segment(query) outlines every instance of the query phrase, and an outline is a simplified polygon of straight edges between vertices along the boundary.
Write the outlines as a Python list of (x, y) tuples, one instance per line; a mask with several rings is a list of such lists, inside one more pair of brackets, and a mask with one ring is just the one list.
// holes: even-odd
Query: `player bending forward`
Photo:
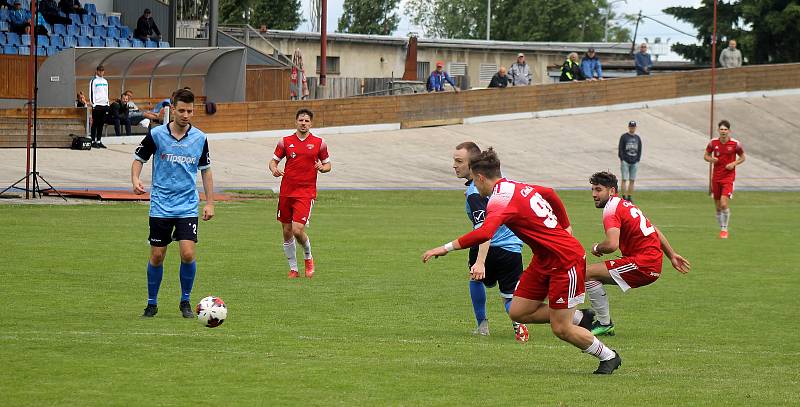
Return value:
[[(296, 253), (296, 242), (300, 242), (304, 250), (305, 268), (305, 277), (312, 278), (315, 272), (310, 240), (304, 229), (309, 222), (316, 195), (317, 172), (326, 173), (331, 171), (331, 164), (327, 146), (322, 138), (317, 137), (310, 133), (314, 113), (307, 109), (299, 109), (296, 114), (296, 132), (281, 139), (275, 149), (274, 154), (268, 165), (270, 173), (275, 177), (282, 177), (277, 213), (277, 220), (282, 224), (283, 247), (290, 269), (287, 277), (291, 279), (299, 277)], [(285, 167), (282, 171), (277, 164), (286, 157)]]
[(490, 240), (498, 228), (504, 224), (532, 249), (534, 256), (532, 261), (521, 277), (512, 301), (509, 314), (512, 320), (521, 323), (550, 323), (553, 333), (561, 339), (598, 358), (600, 363), (594, 374), (610, 374), (622, 364), (622, 359), (615, 351), (607, 347), (588, 331), (594, 313), (590, 311), (584, 312), (575, 308), (584, 301), (585, 255), (583, 247), (571, 234), (571, 229), (565, 208), (554, 191), (550, 188), (511, 181), (501, 177), (500, 162), (494, 150), (490, 148), (469, 162), (473, 180), (481, 196), (491, 196), (488, 203), (486, 217), (481, 227), (443, 246), (431, 249), (423, 254), (422, 261), (426, 262), (433, 257), (442, 256), (451, 251), (471, 247)]
[(640, 287), (653, 283), (659, 278), (662, 268), (662, 257), (665, 253), (675, 269), (682, 273), (687, 273), (690, 269), (690, 263), (673, 250), (663, 233), (650, 222), (636, 205), (619, 197), (617, 193), (617, 177), (609, 172), (599, 172), (592, 175), (590, 179), (595, 206), (603, 209), (603, 222), (606, 238), (603, 242), (594, 244), (591, 250), (592, 254), (598, 257), (615, 252), (619, 248), (622, 254), (622, 258), (589, 265), (587, 269), (586, 289), (597, 319), (592, 328), (593, 335), (614, 335), (614, 325), (611, 320), (608, 300), (603, 284), (617, 284), (625, 293), (628, 289)]

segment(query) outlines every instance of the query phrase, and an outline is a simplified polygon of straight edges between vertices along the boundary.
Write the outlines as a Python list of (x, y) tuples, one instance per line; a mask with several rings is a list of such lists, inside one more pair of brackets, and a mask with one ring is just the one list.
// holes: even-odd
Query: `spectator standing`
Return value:
[[(619, 191), (624, 199), (633, 202), (632, 197), (636, 175), (642, 152), (642, 142), (640, 136), (636, 134), (637, 124), (636, 120), (628, 122), (628, 132), (622, 134), (619, 141), (618, 150), (618, 156), (621, 162), (621, 187)], [(628, 181), (627, 190), (626, 189), (626, 181)]]
[(490, 88), (506, 88), (508, 85), (510, 79), (507, 74), (507, 71), (505, 67), (501, 66), (496, 74), (492, 77), (489, 85), (487, 86)]
[(722, 68), (736, 68), (742, 66), (742, 58), (741, 51), (737, 49), (737, 44), (736, 40), (730, 40), (727, 48), (723, 49), (720, 55), (719, 59), (719, 63)]
[(561, 71), (560, 82), (564, 82), (580, 80), (584, 80), (586, 79), (582, 71), (578, 62), (578, 54), (575, 52), (571, 52), (568, 56), (566, 60), (562, 66)]
[(59, 9), (55, 1), (56, 0), (41, 0), (38, 4), (37, 10), (43, 14), (45, 20), (50, 24), (61, 24), (68, 25), (72, 24), (71, 19), (59, 15)]
[(109, 93), (107, 80), (103, 77), (105, 71), (103, 65), (98, 65), (96, 69), (96, 76), (91, 80), (89, 85), (90, 103), (92, 110), (92, 124), (91, 131), (92, 147), (99, 148), (107, 148), (102, 144), (101, 140), (106, 119), (109, 109)]
[(449, 83), (453, 87), (456, 92), (460, 91), (455, 82), (447, 72), (443, 70), (444, 64), (442, 61), (436, 61), (436, 68), (430, 75), (427, 81), (426, 88), (428, 92), (441, 92), (445, 90), (445, 82)]
[(134, 31), (134, 37), (142, 41), (152, 40), (155, 41), (159, 41), (161, 37), (161, 34), (155, 22), (152, 17), (151, 10), (149, 9), (145, 9), (142, 16), (141, 15), (137, 21), (137, 25)]
[(294, 51), (292, 61), (293, 65), (290, 76), (290, 100), (305, 100), (309, 95), (309, 91), (307, 83), (307, 78), (305, 73), (302, 54), (299, 48)]
[(28, 19), (27, 11), (22, 9), (20, 1), (14, 1), (14, 9), (9, 12), (10, 23), (10, 27), (11, 31), (20, 35), (28, 33), (30, 28), (30, 23)]
[(519, 53), (516, 62), (512, 64), (510, 68), (509, 73), (511, 80), (513, 86), (524, 86), (532, 84), (532, 76), (531, 71), (525, 60), (525, 56), (523, 53)]
[(73, 14), (77, 14), (82, 15), (88, 13), (82, 6), (79, 0), (60, 0), (58, 4), (59, 9), (66, 15)]
[(637, 75), (650, 75), (653, 64), (652, 62), (651, 55), (647, 51), (647, 44), (643, 42), (640, 46), (640, 51), (634, 54), (635, 64), (636, 71)]
[(601, 62), (597, 56), (594, 48), (589, 48), (587, 52), (581, 61), (580, 66), (582, 71), (584, 75), (587, 80), (602, 80), (603, 78)]

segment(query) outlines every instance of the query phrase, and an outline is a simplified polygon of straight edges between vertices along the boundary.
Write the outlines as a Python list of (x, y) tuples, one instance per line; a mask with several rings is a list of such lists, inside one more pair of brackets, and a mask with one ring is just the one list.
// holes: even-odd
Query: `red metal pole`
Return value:
[(28, 90), (28, 123), (26, 149), (26, 167), (25, 171), (26, 177), (26, 188), (25, 198), (30, 200), (30, 180), (31, 154), (30, 156), (33, 120), (33, 110), (35, 81), (36, 47), (36, 0), (31, 0), (31, 14), (30, 27), (31, 41), (28, 68), (29, 89)]
[(326, 62), (327, 56), (327, 0), (321, 0), (321, 9), (320, 38), (321, 42), (320, 71), (320, 80), (319, 82), (321, 86), (326, 86), (327, 66)]
[[(716, 89), (716, 54), (717, 32), (717, 0), (714, 0), (713, 13), (713, 24), (712, 43), (711, 66), (710, 114), (710, 127), (709, 134), (711, 140), (714, 136), (714, 101)], [(709, 162), (709, 175), (708, 192), (711, 193), (711, 186), (713, 171), (713, 164)]]

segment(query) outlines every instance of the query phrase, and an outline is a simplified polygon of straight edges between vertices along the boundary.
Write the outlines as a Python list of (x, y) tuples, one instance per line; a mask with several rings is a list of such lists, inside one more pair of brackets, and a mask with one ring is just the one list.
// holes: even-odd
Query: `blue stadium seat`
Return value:
[(98, 14), (94, 16), (95, 18), (95, 25), (102, 26), (107, 26), (108, 24), (107, 19), (105, 14), (98, 13)]
[(150, 40), (149, 40), (145, 42), (145, 47), (148, 48), (158, 48), (158, 43), (154, 41)]
[(121, 28), (120, 26), (120, 33), (119, 37), (121, 38), (125, 38), (129, 39), (132, 38), (130, 29), (126, 26), (122, 26)]
[(105, 46), (108, 47), (118, 47), (119, 44), (118, 43), (116, 39), (112, 38), (106, 38), (105, 42)]
[(81, 24), (84, 25), (93, 25), (93, 16), (92, 16), (88, 14), (85, 14), (81, 15)]
[(62, 37), (58, 35), (55, 35), (50, 38), (50, 46), (55, 47), (64, 47), (64, 37)]
[(31, 42), (31, 36), (26, 34), (25, 34), (21, 36), (22, 45), (29, 46), (30, 46)]
[(93, 37), (91, 40), (91, 46), (94, 47), (105, 47), (105, 41), (101, 38), (97, 37)]
[(8, 21), (10, 20), (9, 16), (9, 12), (8, 9), (0, 9), (0, 21)]
[(108, 25), (111, 26), (116, 27), (120, 27), (122, 26), (120, 18), (117, 16), (108, 16)]
[(106, 36), (112, 38), (120, 38), (119, 32), (118, 28), (114, 27), (108, 27)]
[(144, 43), (141, 41), (137, 39), (132, 39), (134, 40), (131, 40), (132, 47), (137, 48), (144, 48)]
[(124, 48), (129, 48), (132, 46), (130, 41), (128, 39), (122, 38), (123, 39), (119, 39), (119, 47)]
[(17, 55), (18, 53), (16, 46), (12, 45), (5, 45), (3, 48), (3, 53), (7, 55)]
[(55, 34), (62, 35), (62, 36), (67, 34), (67, 29), (65, 25), (59, 24), (55, 24), (53, 27), (53, 33)]
[(42, 47), (37, 47), (36, 52), (37, 56), (47, 56), (47, 52), (46, 48)]
[[(66, 26), (67, 35), (75, 36), (80, 34), (80, 26), (78, 25), (68, 25), (70, 26)], [(70, 15), (74, 15), (76, 14), (72, 14)]]
[(84, 9), (86, 10), (88, 14), (96, 14), (97, 12), (95, 4), (91, 3), (85, 3), (84, 5)]
[(6, 37), (6, 44), (10, 45), (14, 45), (18, 46), (21, 45), (21, 40), (18, 34), (11, 32), (5, 33)]
[(82, 24), (81, 15), (77, 14), (70, 14), (69, 17), (72, 21), (73, 26), (74, 25), (78, 25)]
[(161, 41), (158, 43), (158, 47), (161, 48), (170, 48), (170, 43), (166, 41)]
[(39, 47), (46, 47), (50, 45), (49, 37), (44, 35), (38, 35), (36, 39), (38, 48)]
[(9, 22), (5, 21), (0, 21), (0, 31), (5, 32), (10, 31), (10, 26)]
[(108, 36), (107, 32), (107, 28), (102, 26), (94, 26), (93, 29), (93, 36), (96, 37), (106, 37)]
[(87, 25), (81, 25), (80, 28), (80, 35), (83, 36), (89, 37), (92, 36), (93, 32), (91, 27)]
[(83, 47), (91, 47), (92, 45), (92, 43), (90, 37), (80, 36), (82, 37), (78, 37), (78, 46)]
[(30, 55), (30, 47), (26, 46), (21, 46), (23, 47), (19, 47), (18, 54), (21, 55)]
[(0, 45), (5, 45), (6, 43), (6, 37), (5, 33), (0, 32)]
[(63, 41), (64, 43), (63, 48), (72, 48), (77, 46), (78, 42), (76, 37), (70, 36), (66, 36)]
[(59, 51), (58, 47), (51, 46), (45, 48), (46, 50), (46, 55), (49, 56), (55, 55)]

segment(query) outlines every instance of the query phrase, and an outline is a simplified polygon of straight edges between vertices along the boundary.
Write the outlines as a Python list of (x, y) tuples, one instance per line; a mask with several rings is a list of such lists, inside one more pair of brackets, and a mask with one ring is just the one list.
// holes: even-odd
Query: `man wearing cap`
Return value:
[(525, 56), (523, 53), (519, 53), (517, 58), (517, 62), (513, 63), (510, 68), (508, 73), (511, 78), (511, 82), (513, 86), (525, 86), (531, 84), (532, 79), (532, 75), (529, 67), (525, 61)]
[[(628, 131), (622, 134), (619, 141), (618, 152), (618, 156), (621, 162), (621, 187), (619, 190), (620, 195), (625, 199), (632, 202), (632, 194), (634, 190), (634, 185), (639, 162), (641, 158), (642, 150), (642, 142), (640, 136), (636, 134), (637, 124), (636, 120), (628, 122)], [(626, 189), (626, 181), (628, 181), (627, 190)]]
[(587, 80), (603, 80), (602, 67), (600, 61), (595, 52), (595, 48), (589, 48), (587, 52), (581, 61), (580, 67), (584, 74)]
[(142, 41), (152, 40), (155, 41), (159, 41), (161, 37), (161, 34), (151, 15), (151, 9), (145, 9), (143, 15), (138, 18), (136, 28), (134, 32), (134, 37)]
[(101, 143), (106, 117), (109, 111), (109, 92), (108, 83), (104, 76), (104, 65), (98, 65), (96, 69), (96, 76), (90, 81), (89, 88), (89, 93), (90, 97), (89, 104), (92, 109), (92, 122), (91, 131), (92, 147), (99, 148), (107, 148)]
[(426, 88), (428, 92), (441, 92), (445, 90), (445, 82), (449, 83), (453, 87), (456, 92), (460, 91), (455, 82), (447, 72), (443, 70), (444, 64), (442, 61), (436, 61), (436, 69), (432, 72), (427, 81)]

